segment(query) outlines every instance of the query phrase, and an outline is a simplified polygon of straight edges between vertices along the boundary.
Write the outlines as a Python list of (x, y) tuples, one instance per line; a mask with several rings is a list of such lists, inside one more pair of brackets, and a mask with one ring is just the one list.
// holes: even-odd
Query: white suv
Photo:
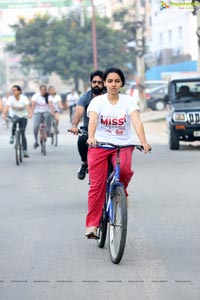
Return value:
[[(168, 85), (168, 81), (160, 80), (153, 80), (151, 81), (145, 81), (145, 93), (147, 93), (149, 92), (153, 89), (157, 87), (166, 86)], [(137, 89), (137, 85), (136, 82), (132, 82), (134, 81), (130, 82), (127, 82), (128, 89), (126, 90), (126, 94), (130, 95), (131, 97), (133, 94), (135, 89)]]

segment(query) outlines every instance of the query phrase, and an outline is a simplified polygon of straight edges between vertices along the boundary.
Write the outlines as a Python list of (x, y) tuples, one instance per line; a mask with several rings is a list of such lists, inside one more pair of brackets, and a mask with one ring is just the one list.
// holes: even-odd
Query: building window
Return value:
[(179, 26), (178, 31), (178, 37), (181, 38), (182, 38), (182, 28), (183, 27)]
[(170, 29), (168, 32), (168, 42), (172, 42), (172, 31)]

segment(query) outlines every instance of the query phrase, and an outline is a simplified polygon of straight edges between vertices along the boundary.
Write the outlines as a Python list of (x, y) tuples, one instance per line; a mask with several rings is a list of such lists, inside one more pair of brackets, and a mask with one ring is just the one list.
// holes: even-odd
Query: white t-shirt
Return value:
[(53, 96), (51, 95), (49, 95), (48, 100), (48, 101), (53, 103), (54, 109), (55, 111), (59, 111), (59, 103), (61, 102), (61, 98), (60, 95), (57, 94)]
[[(9, 97), (6, 104), (8, 106), (10, 106), (10, 115), (12, 116), (16, 116), (22, 118), (22, 117), (26, 117), (28, 116), (28, 112), (26, 107), (29, 103), (29, 101), (27, 97), (25, 95), (21, 94), (20, 93), (19, 100), (16, 99), (15, 96), (12, 95), (10, 96)], [(19, 109), (21, 110), (18, 110)]]
[(103, 94), (92, 99), (87, 109), (88, 117), (91, 111), (95, 111), (98, 115), (98, 123), (95, 134), (95, 137), (98, 142), (109, 142), (115, 144), (124, 145), (132, 143), (131, 132), (131, 120), (130, 116), (131, 112), (136, 111), (134, 110), (139, 110), (136, 97), (131, 97), (123, 94), (119, 94), (119, 100), (117, 104), (113, 105), (108, 101), (107, 94)]
[(46, 102), (45, 97), (41, 96), (41, 94), (39, 93), (35, 93), (32, 97), (32, 102), (36, 102), (36, 107), (35, 105), (34, 113), (42, 113), (49, 112), (50, 110), (50, 109), (47, 103)]
[(67, 102), (69, 106), (71, 106), (76, 105), (77, 101), (78, 101), (79, 97), (77, 92), (72, 93), (74, 94), (71, 93), (67, 95)]

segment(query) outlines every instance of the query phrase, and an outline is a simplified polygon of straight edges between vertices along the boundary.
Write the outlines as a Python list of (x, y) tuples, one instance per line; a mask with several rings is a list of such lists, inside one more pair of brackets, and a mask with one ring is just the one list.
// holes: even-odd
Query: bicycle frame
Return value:
[(15, 124), (16, 127), (15, 132), (15, 136), (16, 138), (18, 132), (19, 135), (21, 140), (21, 131), (19, 127), (19, 118), (15, 117), (13, 117), (12, 119), (13, 127)]
[[(15, 145), (16, 159), (16, 163), (18, 166), (21, 161), (22, 163), (22, 152), (23, 148), (22, 148), (21, 131), (19, 125), (19, 118), (17, 117), (13, 117), (12, 119), (13, 127), (14, 125), (16, 126), (15, 133)], [(19, 154), (18, 152), (19, 150)]]
[(41, 124), (40, 127), (40, 143), (44, 137), (45, 140), (46, 142), (47, 136), (46, 129), (46, 125), (45, 124)]
[(106, 204), (106, 215), (110, 223), (110, 224), (114, 224), (114, 216), (112, 198), (113, 191), (115, 190), (117, 186), (120, 186), (124, 188), (123, 184), (120, 181), (120, 159), (119, 154), (120, 156), (120, 150), (123, 148), (132, 147), (137, 149), (141, 151), (143, 150), (143, 147), (140, 145), (127, 145), (125, 146), (115, 145), (111, 143), (97, 143), (97, 146), (109, 145), (116, 149), (116, 166), (115, 166), (113, 171), (109, 175), (107, 179), (106, 186), (106, 193), (108, 200)]
[(116, 149), (115, 153), (116, 155), (116, 163), (112, 171), (108, 167), (108, 174), (106, 184), (106, 195), (103, 208), (100, 222), (100, 226), (98, 228), (97, 243), (99, 248), (103, 248), (105, 244), (107, 233), (107, 227), (109, 224), (109, 246), (110, 256), (113, 263), (118, 264), (121, 260), (125, 249), (127, 232), (127, 213), (126, 194), (124, 186), (120, 181), (120, 150), (123, 148), (128, 148), (130, 147), (135, 148), (141, 151), (144, 149), (141, 145), (116, 145), (109, 143), (96, 143), (96, 147), (100, 147), (108, 145), (112, 147), (112, 150)]
[(44, 137), (46, 143), (47, 137), (47, 133), (46, 129), (47, 127), (45, 123), (45, 119), (43, 114), (42, 117), (42, 118), (40, 126), (40, 143)]
[(121, 183), (120, 182), (120, 160), (119, 158), (120, 148), (117, 148), (117, 154), (116, 152), (117, 157), (117, 161), (116, 165), (114, 169), (108, 177), (107, 180), (106, 186), (106, 190), (108, 197), (108, 201), (106, 207), (106, 214), (111, 224), (114, 224), (114, 216), (113, 207), (113, 203), (111, 200), (111, 196), (117, 185), (118, 186), (122, 186), (123, 188), (123, 184)]

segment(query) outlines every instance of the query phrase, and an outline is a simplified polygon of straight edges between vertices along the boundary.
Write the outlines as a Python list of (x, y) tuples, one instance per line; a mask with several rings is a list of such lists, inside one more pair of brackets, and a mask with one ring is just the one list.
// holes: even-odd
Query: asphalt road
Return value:
[(0, 125), (0, 204), (0, 300), (82, 300), (99, 299), (175, 300), (200, 300), (200, 220), (199, 215), (200, 207), (199, 184), (200, 156), (200, 145), (190, 146), (181, 146), (180, 151), (169, 151), (167, 145), (167, 137), (162, 120), (156, 123), (145, 123), (148, 139), (153, 149), (151, 155), (145, 155), (135, 151), (133, 158), (134, 177), (129, 187), (129, 213), (127, 243), (123, 259), (118, 266), (111, 263), (107, 243), (104, 249), (99, 249), (94, 240), (88, 240), (84, 237), (85, 227), (85, 216), (87, 209), (88, 178), (83, 181), (78, 181), (76, 172), (79, 167), (79, 158), (76, 148), (76, 137), (65, 132), (69, 125), (67, 116), (62, 116), (58, 148), (48, 145), (46, 157), (42, 156), (39, 150), (33, 150), (32, 122), (29, 122), (28, 135), (30, 157), (20, 166), (15, 166), (13, 146), (8, 144), (9, 134), (5, 128)]

